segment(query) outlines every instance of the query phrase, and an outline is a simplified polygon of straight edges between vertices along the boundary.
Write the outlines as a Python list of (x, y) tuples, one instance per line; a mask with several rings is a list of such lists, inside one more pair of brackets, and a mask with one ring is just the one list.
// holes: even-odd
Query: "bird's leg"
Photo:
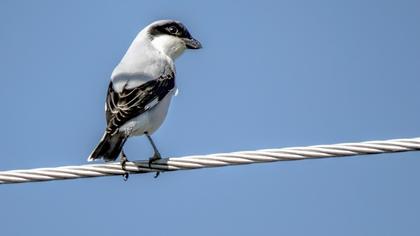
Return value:
[(157, 160), (161, 159), (161, 156), (154, 142), (151, 137), (148, 133), (149, 132), (145, 132), (145, 134), (153, 148), (154, 152), (154, 153), (153, 157), (149, 159), (149, 164), (150, 164)]
[(128, 161), (127, 157), (124, 152), (124, 150), (122, 150), (120, 154), (120, 161), (122, 170), (126, 171), (125, 172), (123, 175), (124, 182), (125, 181), (127, 181), (129, 177), (129, 173), (127, 172), (125, 166), (126, 168), (126, 162)]
[[(150, 168), (151, 168), (151, 164), (156, 161), (162, 158), (154, 142), (148, 132), (143, 133), (145, 134), (153, 148), (154, 152), (154, 153), (153, 157), (149, 158), (149, 163), (148, 161), (149, 167)], [(157, 178), (159, 176), (160, 172), (158, 171), (154, 177), (155, 178)]]

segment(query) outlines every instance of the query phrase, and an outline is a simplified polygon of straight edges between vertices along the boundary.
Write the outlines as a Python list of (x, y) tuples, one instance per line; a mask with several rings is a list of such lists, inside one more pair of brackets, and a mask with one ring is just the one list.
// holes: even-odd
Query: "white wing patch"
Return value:
[(145, 106), (145, 110), (149, 110), (150, 109), (158, 104), (158, 98), (153, 99), (150, 103), (149, 103)]

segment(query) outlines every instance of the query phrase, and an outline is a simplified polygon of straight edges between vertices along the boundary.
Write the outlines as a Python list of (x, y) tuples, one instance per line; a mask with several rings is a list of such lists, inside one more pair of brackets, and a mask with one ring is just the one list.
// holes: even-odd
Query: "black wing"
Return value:
[(175, 80), (173, 72), (172, 74), (159, 77), (158, 79), (151, 80), (137, 87), (130, 89), (124, 89), (118, 94), (113, 88), (113, 83), (111, 82), (109, 86), (106, 102), (106, 112), (107, 126), (106, 133), (115, 134), (121, 126), (131, 119), (143, 113), (152, 107), (165, 97), (175, 86)]

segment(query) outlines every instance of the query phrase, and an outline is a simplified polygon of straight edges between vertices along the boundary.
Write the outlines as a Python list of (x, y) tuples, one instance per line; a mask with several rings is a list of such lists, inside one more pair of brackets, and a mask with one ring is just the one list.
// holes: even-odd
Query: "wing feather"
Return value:
[(174, 75), (172, 72), (171, 74), (162, 76), (156, 79), (147, 82), (137, 87), (129, 89), (124, 88), (121, 92), (116, 92), (113, 87), (113, 83), (111, 82), (108, 89), (106, 104), (106, 111), (107, 127), (106, 131), (111, 134), (115, 134), (121, 126), (131, 119), (140, 115), (150, 109), (166, 96), (175, 86), (175, 80)]

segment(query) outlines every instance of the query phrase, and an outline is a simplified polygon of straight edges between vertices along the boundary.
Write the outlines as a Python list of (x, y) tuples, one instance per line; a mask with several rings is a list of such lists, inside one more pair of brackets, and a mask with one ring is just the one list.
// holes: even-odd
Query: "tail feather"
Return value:
[(105, 132), (105, 133), (99, 143), (93, 151), (88, 158), (88, 161), (92, 161), (96, 159), (102, 159), (106, 161), (113, 161), (117, 159), (127, 138), (126, 136), (117, 133), (117, 134), (112, 135)]

